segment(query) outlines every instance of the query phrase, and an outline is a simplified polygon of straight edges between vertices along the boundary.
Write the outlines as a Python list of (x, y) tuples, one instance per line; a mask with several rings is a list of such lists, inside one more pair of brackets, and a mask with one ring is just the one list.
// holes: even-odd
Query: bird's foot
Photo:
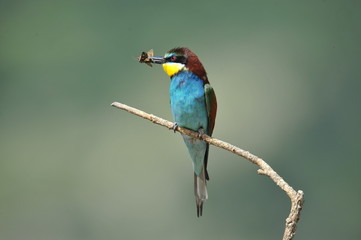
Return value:
[(203, 128), (201, 127), (197, 130), (198, 134), (198, 138), (202, 140), (203, 138), (203, 134), (205, 134), (205, 132)]
[(178, 126), (177, 122), (174, 122), (172, 129), (174, 132), (175, 133), (178, 127)]

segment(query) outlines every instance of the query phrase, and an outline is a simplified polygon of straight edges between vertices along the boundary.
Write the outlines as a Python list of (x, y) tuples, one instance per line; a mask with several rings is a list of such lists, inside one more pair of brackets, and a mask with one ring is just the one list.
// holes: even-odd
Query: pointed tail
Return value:
[(196, 201), (197, 211), (197, 217), (202, 216), (203, 206), (203, 202), (208, 199), (208, 196), (206, 184), (206, 175), (209, 175), (206, 173), (205, 166), (203, 166), (200, 174), (198, 177), (194, 172), (194, 192)]

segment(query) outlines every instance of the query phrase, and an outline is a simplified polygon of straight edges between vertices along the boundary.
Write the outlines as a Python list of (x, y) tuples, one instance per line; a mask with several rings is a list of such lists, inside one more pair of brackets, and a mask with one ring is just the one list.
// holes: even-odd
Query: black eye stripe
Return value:
[(184, 56), (180, 56), (172, 55), (174, 56), (170, 56), (166, 58), (167, 63), (168, 62), (172, 62), (186, 64), (186, 58)]

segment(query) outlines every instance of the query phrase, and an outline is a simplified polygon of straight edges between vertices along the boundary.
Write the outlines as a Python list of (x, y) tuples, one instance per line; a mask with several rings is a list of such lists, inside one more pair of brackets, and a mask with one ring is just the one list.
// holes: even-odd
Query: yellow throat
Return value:
[(185, 65), (181, 63), (169, 62), (162, 64), (164, 70), (170, 77), (177, 73), (185, 68)]

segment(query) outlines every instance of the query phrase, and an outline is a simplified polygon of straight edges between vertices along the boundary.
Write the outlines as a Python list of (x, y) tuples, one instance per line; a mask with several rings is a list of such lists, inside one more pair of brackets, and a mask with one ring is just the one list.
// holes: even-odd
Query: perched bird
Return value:
[[(211, 136), (214, 128), (217, 108), (217, 105), (215, 93), (208, 80), (206, 72), (202, 64), (196, 55), (190, 49), (183, 47), (180, 47), (169, 50), (164, 57), (149, 57), (153, 63), (162, 64), (164, 71), (171, 77), (170, 90), (170, 104), (175, 122), (175, 126), (181, 126)], [(202, 215), (204, 201), (208, 198), (206, 183), (209, 178), (207, 170), (207, 165), (209, 149), (209, 144), (203, 141), (184, 135), (182, 135), (192, 160), (194, 172), (194, 191), (196, 202), (198, 217)]]

